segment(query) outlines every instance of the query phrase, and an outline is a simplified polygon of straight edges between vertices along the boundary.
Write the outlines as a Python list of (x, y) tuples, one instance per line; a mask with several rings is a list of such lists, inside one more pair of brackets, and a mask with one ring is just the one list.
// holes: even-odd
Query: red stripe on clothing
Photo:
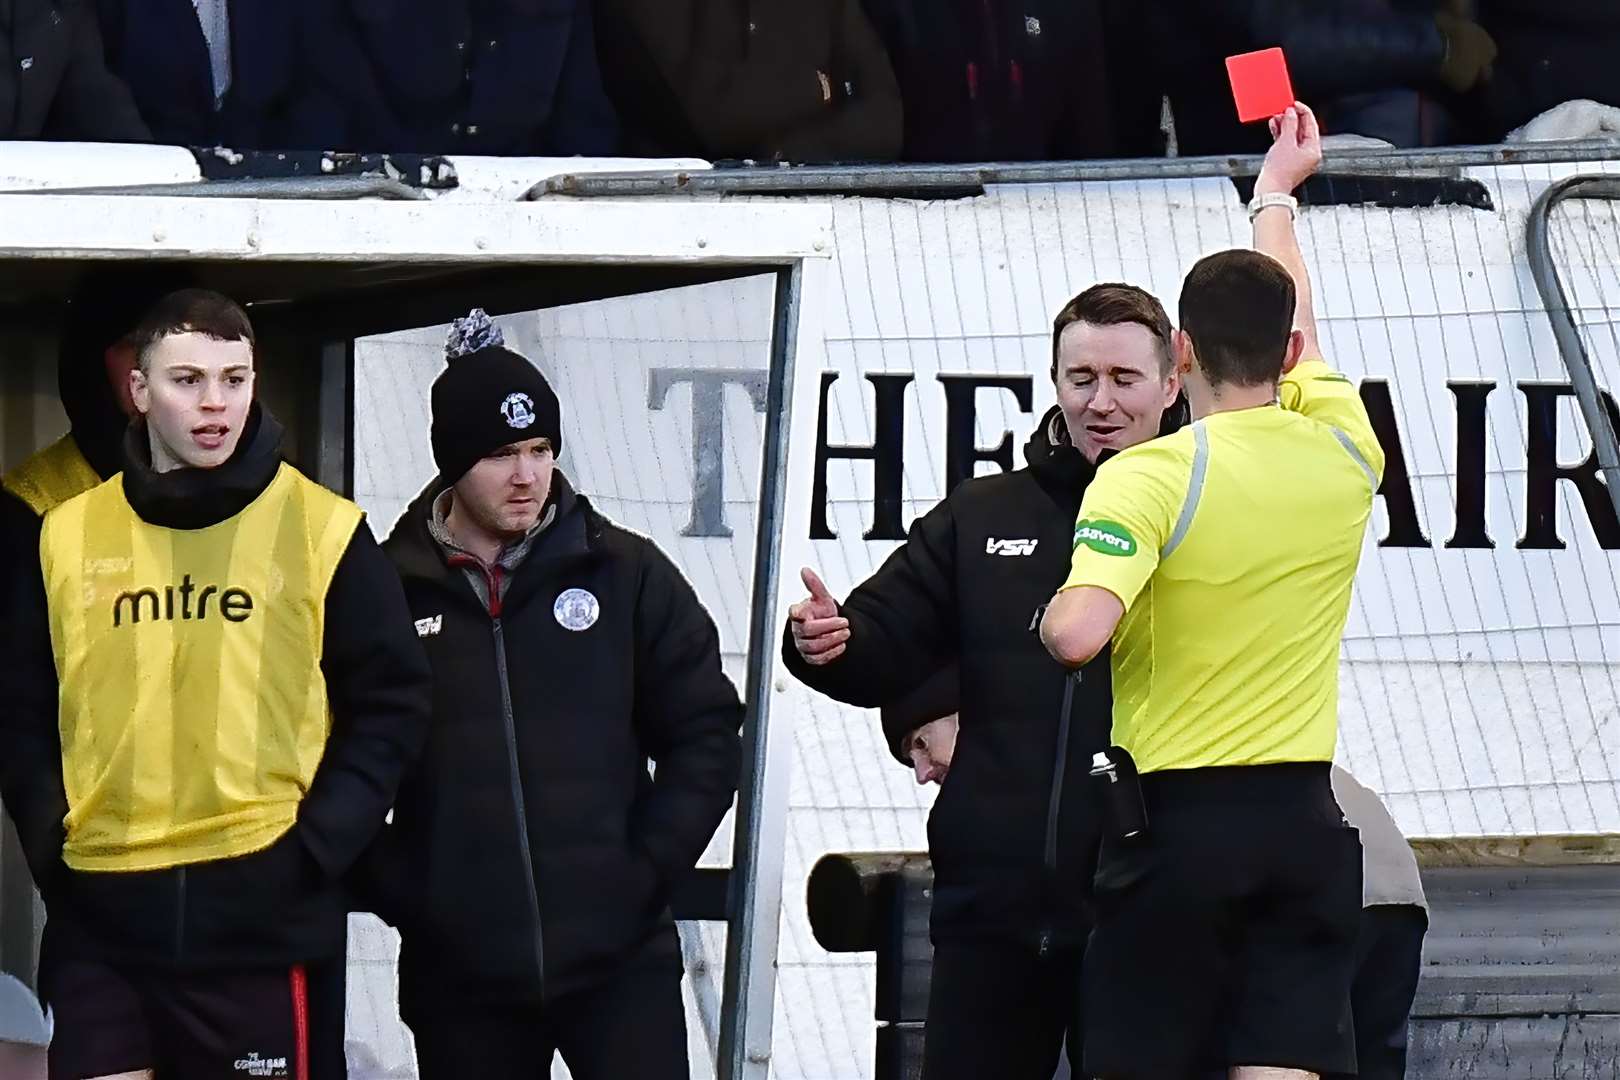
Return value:
[(290, 976), (295, 1040), (295, 1062), (293, 1080), (310, 1080), (309, 1067), (307, 981), (304, 966), (298, 965), (291, 968)]

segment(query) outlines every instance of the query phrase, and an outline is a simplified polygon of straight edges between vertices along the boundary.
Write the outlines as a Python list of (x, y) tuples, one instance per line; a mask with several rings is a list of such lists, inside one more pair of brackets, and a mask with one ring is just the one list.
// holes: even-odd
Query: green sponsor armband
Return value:
[(1081, 520), (1076, 524), (1073, 547), (1074, 551), (1083, 545), (1102, 554), (1116, 556), (1131, 556), (1137, 553), (1137, 543), (1127, 528), (1115, 521), (1100, 520)]

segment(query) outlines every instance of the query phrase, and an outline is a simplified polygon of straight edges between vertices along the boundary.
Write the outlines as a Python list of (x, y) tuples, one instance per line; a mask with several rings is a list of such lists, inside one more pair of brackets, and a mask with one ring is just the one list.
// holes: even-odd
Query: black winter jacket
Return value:
[(610, 155), (619, 149), (618, 123), (602, 83), (593, 28), (591, 0), (285, 0), (298, 8), (307, 79), (292, 121), (300, 148), (485, 155)]
[[(785, 632), (782, 652), (789, 669), (808, 686), (848, 704), (876, 708), (897, 699), (953, 658), (960, 663), (959, 733), (952, 766), (930, 815), (928, 831), (935, 881), (931, 920), (934, 941), (989, 936), (1044, 947), (1082, 946), (1089, 926), (1087, 908), (1099, 839), (1098, 816), (1086, 784), (1090, 753), (1107, 746), (1111, 723), (1111, 679), (1106, 651), (1084, 667), (1068, 718), (1061, 717), (1066, 672), (1047, 653), (1032, 626), (1068, 571), (1075, 517), (1095, 469), (1076, 449), (1049, 436), (1061, 419), (1054, 407), (1025, 445), (1026, 469), (967, 480), (912, 526), (907, 541), (840, 605), (851, 631), (845, 654), (820, 667), (805, 664)], [(891, 748), (906, 733), (886, 731)]]
[(148, 140), (151, 136), (126, 85), (108, 71), (92, 0), (0, 0), (0, 139), (34, 139), (120, 142)]
[[(346, 938), (346, 897), (339, 881), (373, 839), (392, 802), (399, 779), (420, 748), (427, 727), (429, 670), (410, 624), (397, 580), (367, 527), (360, 526), (341, 558), (326, 597), (322, 662), (333, 720), (325, 751), (292, 829), (268, 849), (244, 856), (149, 872), (93, 873), (70, 871), (61, 859), (66, 801), (58, 723), (58, 688), (36, 534), (35, 557), (21, 562), (0, 687), (9, 706), (0, 713), (0, 790), (19, 830), (26, 858), (46, 902), (53, 951), (103, 960), (186, 969), (281, 965), (342, 955)], [(178, 529), (201, 529), (233, 516), (264, 491), (279, 469), (282, 427), (256, 406), (235, 456), (217, 469), (152, 473), (144, 425), (131, 426), (125, 445), (124, 491), (135, 511), (147, 522)]]
[[(666, 903), (673, 882), (694, 866), (730, 805), (739, 779), (742, 705), (721, 666), (716, 626), (684, 577), (653, 543), (611, 523), (573, 492), (559, 470), (551, 480), (556, 516), (512, 575), (504, 595), (486, 607), (459, 566), (452, 567), (428, 530), (432, 491), (409, 509), (383, 547), (404, 581), (409, 604), (434, 670), (434, 717), (425, 754), (402, 786), (391, 825), (368, 863), (373, 907), (401, 930), (401, 1015), (407, 1020), (452, 1008), (548, 999), (612, 978), (630, 964), (678, 964), (678, 944)], [(569, 614), (568, 596), (587, 605)]]
[(304, 144), (289, 127), (294, 92), (305, 82), (295, 8), (289, 0), (228, 0), (231, 81), (220, 107), (216, 109), (208, 44), (191, 0), (96, 0), (109, 65), (129, 86), (156, 142), (192, 146), (223, 145), (240, 149), (287, 149)]

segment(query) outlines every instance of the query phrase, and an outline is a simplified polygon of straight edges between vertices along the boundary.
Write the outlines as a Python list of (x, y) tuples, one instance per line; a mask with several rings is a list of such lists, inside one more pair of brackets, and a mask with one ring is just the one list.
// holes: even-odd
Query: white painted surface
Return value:
[(15, 191), (72, 188), (108, 185), (136, 185), (196, 182), (202, 174), (193, 155), (185, 148), (123, 144), (6, 141), (0, 143), (0, 191)]
[[(203, 179), (196, 159), (188, 148), (134, 144), (0, 141), (0, 191), (13, 191), (192, 183)], [(711, 167), (701, 159), (580, 158), (576, 157), (528, 158), (455, 156), (453, 163), (458, 183), (455, 188), (428, 192), (431, 199), (453, 202), (507, 202), (519, 199), (534, 185), (553, 176), (641, 170), (700, 172)], [(211, 152), (229, 161), (232, 151), (220, 149)]]
[(413, 201), (244, 200), (209, 197), (0, 194), (0, 217), (7, 225), (0, 237), (0, 257), (288, 259), (334, 262), (429, 260), (462, 263), (745, 263), (763, 258), (819, 257), (828, 244), (825, 207), (787, 204), (744, 206), (686, 200), (662, 203), (609, 200), (492, 203)]

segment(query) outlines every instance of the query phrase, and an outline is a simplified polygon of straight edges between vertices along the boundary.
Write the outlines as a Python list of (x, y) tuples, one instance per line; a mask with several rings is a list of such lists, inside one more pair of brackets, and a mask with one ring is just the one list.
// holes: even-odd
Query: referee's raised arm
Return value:
[(1269, 122), (1274, 141), (1257, 178), (1251, 205), (1254, 248), (1280, 261), (1294, 279), (1296, 290), (1295, 328), (1304, 336), (1303, 360), (1322, 357), (1314, 312), (1310, 278), (1297, 239), (1294, 224), (1296, 205), (1292, 192), (1317, 171), (1323, 158), (1319, 125), (1312, 111), (1302, 103), (1297, 104)]
[(1296, 289), (1294, 327), (1304, 340), (1295, 363), (1286, 362), (1278, 396), (1283, 407), (1330, 425), (1348, 438), (1376, 490), (1382, 478), (1385, 457), (1355, 385), (1327, 364), (1317, 329), (1310, 278), (1297, 238), (1295, 223), (1297, 204), (1291, 193), (1320, 168), (1323, 156), (1320, 129), (1313, 112), (1299, 102), (1269, 122), (1274, 141), (1258, 176), (1250, 208), (1255, 249), (1277, 260), (1291, 275)]

